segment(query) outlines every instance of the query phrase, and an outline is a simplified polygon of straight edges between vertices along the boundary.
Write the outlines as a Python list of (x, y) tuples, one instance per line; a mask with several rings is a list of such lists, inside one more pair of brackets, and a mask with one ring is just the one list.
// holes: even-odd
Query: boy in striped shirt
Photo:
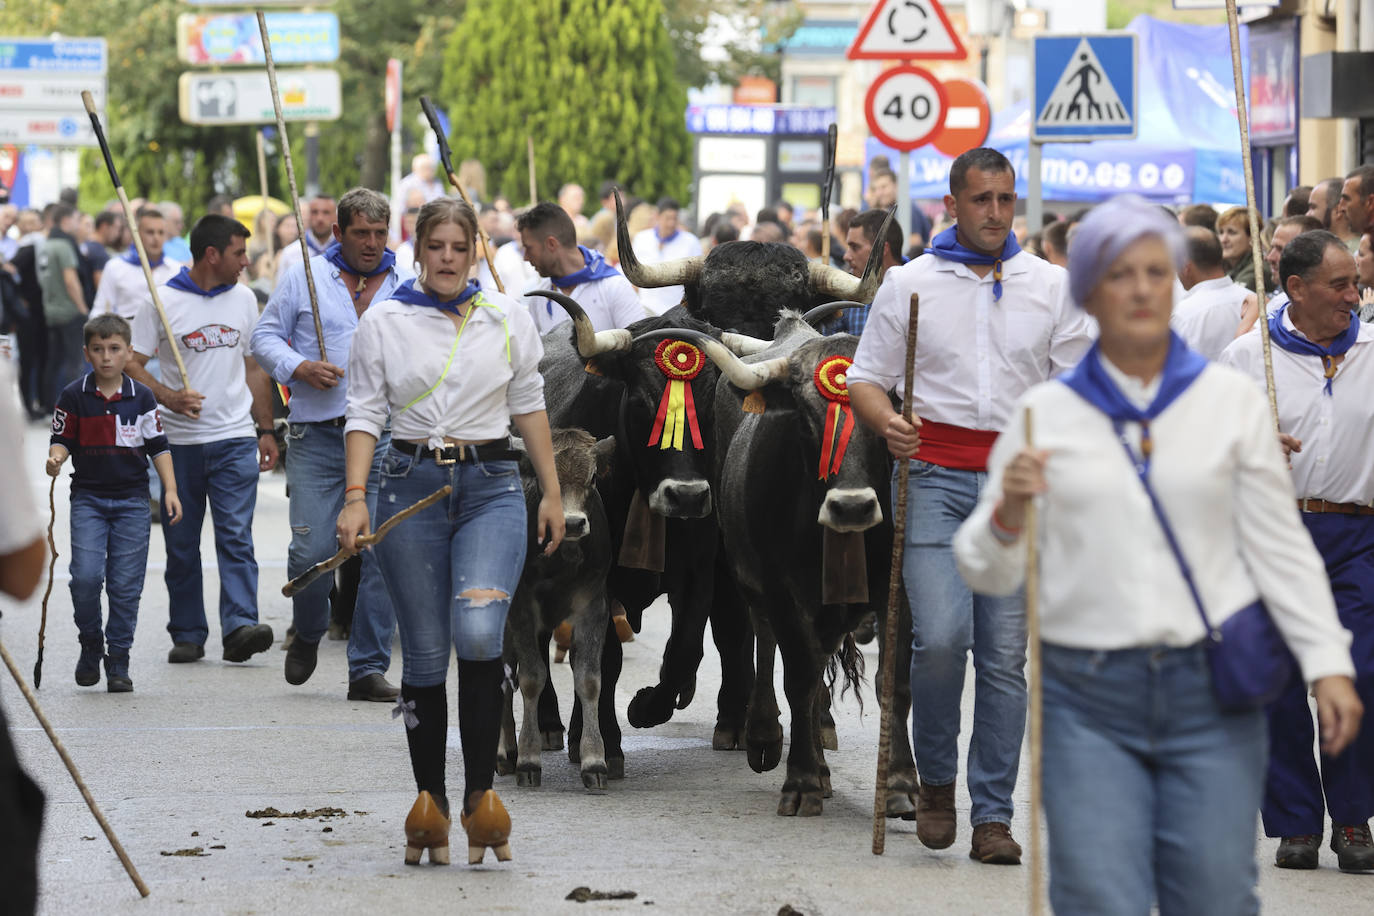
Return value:
[[(102, 655), (109, 692), (130, 692), (129, 657), (146, 570), (149, 536), (147, 457), (151, 457), (163, 487), (163, 510), (172, 525), (182, 516), (168, 443), (152, 391), (127, 376), (123, 371), (132, 355), (130, 326), (125, 319), (109, 312), (93, 318), (84, 325), (84, 354), (94, 370), (68, 385), (57, 399), (46, 471), (55, 478), (69, 454), (73, 459), (70, 510), (72, 557), (69, 569), (73, 609), (82, 649), (74, 677), (78, 685), (91, 686), (99, 682)], [(109, 603), (108, 625), (102, 630), (100, 594), (103, 580)]]

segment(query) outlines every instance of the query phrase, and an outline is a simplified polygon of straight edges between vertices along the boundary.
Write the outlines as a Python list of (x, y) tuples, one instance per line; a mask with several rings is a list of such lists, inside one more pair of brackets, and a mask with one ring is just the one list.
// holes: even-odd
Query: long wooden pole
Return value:
[(1266, 292), (1263, 279), (1263, 262), (1260, 244), (1260, 229), (1254, 179), (1247, 104), (1240, 53), (1237, 0), (1226, 0), (1238, 118), (1239, 124), (1254, 268), (1266, 386), (1275, 430), (1279, 430), (1279, 421), (1266, 302)]
[(326, 347), (311, 265), (311, 255), (306, 236), (308, 229), (302, 217), (293, 164), (276, 76), (276, 72), (265, 15), (260, 9), (257, 16), (282, 152), (285, 162), (293, 211), (296, 219), (307, 288), (322, 362), (328, 362)]
[(268, 192), (268, 179), (266, 167), (265, 141), (261, 130), (255, 128), (256, 148), (260, 190), (260, 211), (267, 208)]
[[(872, 854), (883, 855), (885, 848), (886, 801), (891, 745), (891, 718), (894, 704), (896, 648), (902, 565), (904, 555), (910, 458), (898, 458), (898, 478), (893, 529), (893, 542), (882, 654), (882, 674), (880, 696), (880, 731), (873, 815)], [(902, 417), (910, 424), (913, 420), (912, 407), (914, 364), (917, 336), (919, 297), (913, 292), (909, 302), (909, 318), (906, 340)]]
[(0, 655), (30, 707), (73, 779), (79, 791), (141, 896), (148, 897), (150, 892), (98, 806), (71, 758), (45, 715), (36, 697), (23, 678), (14, 660), (0, 640)]
[(133, 240), (153, 303), (168, 341), (181, 382), (182, 389), (190, 389), (189, 377), (166, 312), (157, 290), (157, 284), (153, 277), (149, 260), (137, 227), (136, 215), (116, 170), (108, 144), (95, 107), (93, 96), (89, 91), (83, 90), (81, 96), (102, 152), (107, 169), (123, 209), (127, 223), (132, 229)]
[[(1033, 916), (1043, 913), (1044, 889), (1044, 852), (1041, 833), (1042, 781), (1042, 750), (1043, 700), (1040, 632), (1038, 610), (1039, 586), (1037, 508), (1033, 498), (1027, 506), (1024, 527), (1026, 539), (1026, 558), (1025, 599), (1028, 644), (1030, 779), (1030, 852), (1029, 911)], [(1027, 406), (1024, 416), (1026, 447), (1033, 447), (1032, 410)]]
[(527, 135), (527, 152), (528, 174), (530, 201), (530, 206), (534, 206), (538, 201), (537, 195), (536, 174), (533, 139), (531, 135)]
[[(428, 96), (421, 96), (420, 100), (422, 109), (437, 139), (440, 154), (441, 164), (451, 184), (458, 192), (463, 201), (472, 207), (473, 203), (452, 168), (451, 153), (446, 136), (443, 131), (432, 103)], [(479, 219), (477, 224), (480, 248), (499, 291), (504, 294), (505, 290), (494, 264), (491, 239), (483, 228)]]
[(37, 657), (33, 673), (34, 689), (40, 689), (41, 682), (48, 603), (53, 587), (53, 577), (57, 556), (56, 544), (54, 538), (55, 516), (55, 493), (56, 475), (50, 479), (49, 498), (50, 517), (47, 529), (47, 541), (49, 549), (48, 579), (43, 595), (41, 607), (40, 629), (38, 634)]

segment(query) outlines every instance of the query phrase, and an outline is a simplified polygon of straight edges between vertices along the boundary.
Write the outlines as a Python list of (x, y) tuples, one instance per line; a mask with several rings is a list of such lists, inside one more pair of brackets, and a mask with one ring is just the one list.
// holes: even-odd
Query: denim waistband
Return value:
[(1182, 647), (1169, 646), (1161, 644), (1149, 646), (1118, 649), (1097, 649), (1070, 647), (1049, 643), (1041, 643), (1045, 656), (1070, 665), (1091, 663), (1095, 666), (1108, 665), (1119, 667), (1143, 667), (1161, 669), (1184, 666), (1196, 666), (1205, 656), (1205, 641), (1200, 641), (1191, 645)]

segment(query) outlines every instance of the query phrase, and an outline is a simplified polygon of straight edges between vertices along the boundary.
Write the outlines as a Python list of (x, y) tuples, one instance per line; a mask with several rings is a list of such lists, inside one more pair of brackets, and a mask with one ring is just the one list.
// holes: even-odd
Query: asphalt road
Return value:
[[(289, 531), (282, 476), (268, 475), (261, 480), (255, 522), (261, 619), (275, 628), (279, 645), (240, 666), (219, 661), (217, 622), (203, 662), (169, 666), (161, 535), (155, 530), (131, 669), (136, 691), (122, 696), (75, 686), (71, 675), (79, 652), (67, 583), (67, 481), (59, 480), (56, 535), (60, 555), (49, 611), (41, 703), (152, 893), (141, 901), (65, 770), (8, 675), (0, 675), (0, 692), (23, 763), (48, 794), (48, 808), (41, 854), (42, 913), (368, 913), (407, 910), (552, 913), (618, 912), (775, 914), (786, 905), (802, 913), (1024, 913), (1029, 868), (986, 866), (968, 860), (967, 792), (959, 786), (960, 836), (951, 849), (933, 853), (916, 842), (913, 822), (890, 821), (886, 855), (871, 855), (871, 808), (877, 737), (876, 703), (870, 699), (862, 716), (851, 698), (835, 707), (840, 750), (828, 753), (834, 790), (820, 819), (780, 818), (773, 813), (784, 773), (753, 774), (742, 753), (713, 751), (709, 745), (720, 671), (709, 639), (694, 703), (662, 727), (625, 731), (626, 777), (603, 796), (588, 796), (564, 752), (545, 752), (542, 788), (517, 789), (511, 776), (496, 783), (514, 821), (512, 863), (409, 867), (402, 865), (403, 821), (415, 794), (401, 725), (386, 705), (346, 701), (344, 643), (323, 642), (317, 672), (304, 687), (284, 682), (280, 641), (290, 621), (290, 603), (280, 596)], [(1319, 872), (1282, 872), (1271, 867), (1272, 841), (1260, 841), (1262, 903), (1275, 913), (1367, 912), (1374, 897), (1374, 877), (1342, 875), (1325, 848)], [(627, 646), (617, 705), (622, 714), (635, 689), (653, 683), (669, 626), (665, 606), (646, 612), (644, 633)], [(0, 635), (28, 678), (35, 658), (40, 594), (23, 606), (5, 603)], [(29, 427), (27, 472), (37, 505), (46, 506), (45, 430)], [(246, 813), (271, 806), (283, 812), (337, 808), (340, 816), (249, 818)], [(565, 899), (576, 888), (635, 894), (631, 899), (579, 903)], [(212, 607), (218, 590), (208, 523), (205, 534), (206, 591)], [(449, 738), (449, 785), (461, 784), (461, 753), (455, 724)], [(1016, 834), (1028, 848), (1024, 764)], [(553, 671), (567, 713), (571, 689), (569, 668), (562, 664)], [(1114, 825), (1106, 823), (1084, 842), (1112, 843)], [(876, 670), (874, 647), (869, 646), (868, 672)], [(390, 678), (399, 681), (399, 647)]]

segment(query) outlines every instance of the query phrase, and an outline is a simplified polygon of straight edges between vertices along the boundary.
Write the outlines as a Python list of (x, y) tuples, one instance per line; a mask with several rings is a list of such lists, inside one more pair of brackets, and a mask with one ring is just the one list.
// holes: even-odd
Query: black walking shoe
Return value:
[(105, 658), (104, 662), (107, 685), (107, 692), (112, 693), (133, 692), (133, 683), (128, 675), (129, 657), (128, 652), (111, 651)]
[[(1319, 833), (1315, 835), (1299, 835), (1283, 837), (1276, 852), (1275, 865), (1280, 868), (1293, 869), (1314, 869), (1318, 867), (1319, 850), (1322, 837)], [(1333, 835), (1333, 850), (1335, 847), (1335, 839)]]
[(317, 661), (318, 643), (309, 643), (297, 636), (291, 643), (286, 652), (284, 668), (285, 680), (292, 685), (302, 685), (310, 678), (316, 667)]
[(1358, 825), (1347, 825), (1333, 824), (1333, 833), (1330, 843), (1330, 848), (1337, 853), (1339, 870), (1349, 872), (1361, 872), (1374, 871), (1374, 842), (1368, 822)]
[(350, 683), (346, 699), (353, 700), (379, 702), (389, 702), (395, 700), (399, 694), (398, 688), (390, 684), (382, 674), (372, 673)]
[(75, 683), (80, 686), (93, 686), (99, 682), (101, 661), (104, 651), (104, 643), (103, 636), (80, 636), (81, 652), (75, 670)]
[(196, 661), (204, 657), (204, 647), (199, 644), (187, 642), (174, 643), (173, 647), (168, 653), (168, 663), (188, 663)]
[(273, 641), (273, 631), (269, 625), (259, 623), (241, 626), (224, 637), (222, 659), (232, 662), (245, 662), (253, 655), (269, 649)]

